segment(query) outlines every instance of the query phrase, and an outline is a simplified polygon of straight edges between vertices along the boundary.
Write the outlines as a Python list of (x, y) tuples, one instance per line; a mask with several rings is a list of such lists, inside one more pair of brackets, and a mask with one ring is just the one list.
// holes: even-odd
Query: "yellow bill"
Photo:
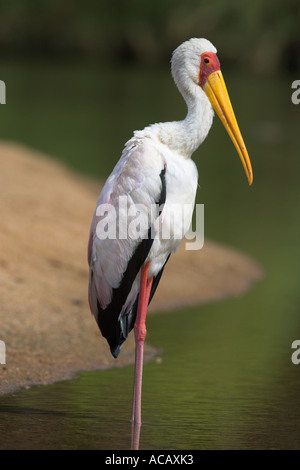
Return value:
[(253, 180), (253, 175), (252, 168), (249, 156), (240, 131), (234, 113), (223, 77), (220, 69), (209, 74), (203, 87), (203, 88), (213, 107), (223, 124), (236, 148), (241, 160), (248, 179), (249, 185), (251, 185)]

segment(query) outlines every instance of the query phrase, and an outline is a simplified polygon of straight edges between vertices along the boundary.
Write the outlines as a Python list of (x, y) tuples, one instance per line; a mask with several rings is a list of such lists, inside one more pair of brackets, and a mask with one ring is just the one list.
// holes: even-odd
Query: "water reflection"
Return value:
[[(275, 364), (263, 363), (265, 354), (260, 351), (259, 342), (251, 350), (243, 335), (240, 345), (235, 345), (232, 352), (225, 352), (225, 343), (229, 342), (228, 332), (224, 331), (226, 338), (222, 346), (221, 331), (210, 349), (208, 340), (201, 346), (193, 361), (190, 354), (185, 357), (168, 341), (162, 363), (146, 364), (144, 368), (143, 421), (142, 427), (132, 427), (130, 422), (133, 367), (118, 370), (83, 373), (74, 380), (45, 387), (36, 387), (0, 398), (0, 427), (1, 449), (137, 449), (238, 449), (299, 448), (300, 434), (299, 388), (300, 380), (298, 369), (289, 362), (288, 352), (285, 360), (278, 364), (278, 358), (283, 357), (283, 348), (270, 347)], [(206, 335), (209, 339), (210, 324), (215, 324), (217, 309), (211, 308), (202, 313), (212, 316), (212, 322), (203, 320), (194, 322), (196, 311), (157, 316), (148, 323), (153, 334), (158, 337), (172, 317), (174, 324), (174, 336), (175, 342), (180, 335), (177, 328), (184, 313), (187, 322), (204, 331), (199, 338), (201, 343)], [(193, 337), (181, 343), (182, 351), (193, 345)], [(234, 305), (230, 301), (228, 307), (224, 309), (224, 314), (232, 325), (228, 312)]]
[(141, 424), (133, 423), (131, 425), (131, 450), (139, 450), (140, 434), (141, 428)]

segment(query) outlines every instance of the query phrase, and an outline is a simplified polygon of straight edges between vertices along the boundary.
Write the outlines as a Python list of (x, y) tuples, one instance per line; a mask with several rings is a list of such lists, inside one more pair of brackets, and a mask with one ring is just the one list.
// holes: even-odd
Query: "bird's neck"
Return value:
[(181, 121), (177, 121), (155, 124), (151, 126), (151, 131), (154, 132), (161, 142), (168, 146), (171, 150), (175, 151), (186, 158), (190, 158), (193, 153), (205, 139), (211, 127), (214, 113), (211, 104), (203, 91), (199, 86), (195, 85), (192, 89), (186, 90), (180, 90), (186, 102), (188, 110), (186, 118)]

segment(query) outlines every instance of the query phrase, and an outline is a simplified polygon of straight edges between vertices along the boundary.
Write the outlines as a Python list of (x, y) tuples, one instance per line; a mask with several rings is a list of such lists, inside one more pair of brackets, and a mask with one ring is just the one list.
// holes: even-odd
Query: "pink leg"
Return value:
[(139, 298), (137, 315), (134, 328), (135, 340), (136, 345), (135, 354), (135, 372), (133, 398), (132, 422), (136, 425), (141, 425), (141, 399), (142, 383), (143, 361), (143, 351), (146, 334), (146, 326), (145, 324), (148, 304), (153, 278), (147, 279), (149, 264), (148, 263), (142, 267), (141, 274)]

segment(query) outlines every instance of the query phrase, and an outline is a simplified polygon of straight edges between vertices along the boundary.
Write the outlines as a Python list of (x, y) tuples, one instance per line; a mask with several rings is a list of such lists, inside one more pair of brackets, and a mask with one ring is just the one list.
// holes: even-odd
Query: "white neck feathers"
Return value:
[(154, 132), (161, 142), (168, 146), (171, 150), (175, 151), (186, 158), (190, 158), (193, 153), (205, 139), (211, 127), (214, 113), (211, 105), (203, 90), (197, 85), (190, 81), (190, 85), (189, 89), (181, 89), (178, 87), (186, 102), (188, 110), (186, 118), (181, 121), (177, 121), (154, 124), (148, 127)]

